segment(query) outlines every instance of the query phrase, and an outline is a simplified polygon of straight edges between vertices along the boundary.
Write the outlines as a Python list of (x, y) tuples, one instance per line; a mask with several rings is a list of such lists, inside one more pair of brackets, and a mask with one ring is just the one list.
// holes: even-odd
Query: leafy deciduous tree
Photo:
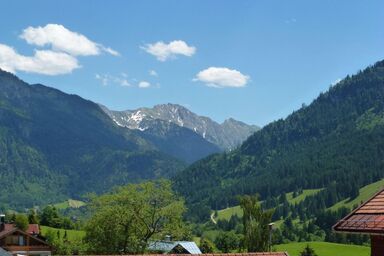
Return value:
[(117, 253), (143, 253), (150, 239), (161, 239), (166, 235), (170, 235), (174, 238), (181, 238), (185, 235), (186, 229), (181, 217), (185, 211), (184, 201), (173, 193), (170, 182), (161, 179), (161, 181), (133, 184), (118, 188), (112, 193), (93, 198), (90, 205), (94, 212), (94, 214), (88, 222), (86, 226), (86, 241), (91, 244), (90, 249), (92, 253), (106, 253), (110, 254)]
[(29, 225), (28, 218), (26, 215), (22, 214), (17, 214), (15, 218), (15, 226), (20, 229), (24, 231), (26, 231), (27, 230)]

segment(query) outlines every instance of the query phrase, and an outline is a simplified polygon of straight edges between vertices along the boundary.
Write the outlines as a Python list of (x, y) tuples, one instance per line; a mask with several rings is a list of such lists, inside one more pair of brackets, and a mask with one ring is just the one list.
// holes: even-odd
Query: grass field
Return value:
[(222, 219), (229, 220), (232, 215), (236, 215), (240, 217), (243, 215), (241, 214), (243, 214), (240, 206), (233, 206), (235, 207), (231, 207), (221, 210), (218, 211), (218, 215), (216, 219)]
[(63, 210), (69, 208), (79, 208), (85, 205), (85, 203), (81, 201), (77, 200), (70, 199), (63, 202), (55, 204), (53, 205), (58, 209)]
[[(308, 196), (312, 195), (320, 191), (322, 189), (306, 189), (308, 190), (303, 190), (303, 193), (294, 198), (293, 197), (293, 192), (288, 193), (286, 194), (288, 202), (291, 204), (296, 204), (302, 201)], [(241, 206), (233, 206), (235, 207), (231, 207), (221, 210), (218, 211), (218, 217), (215, 219), (222, 219), (229, 220), (232, 215), (236, 215), (240, 217), (242, 216), (242, 211), (240, 207)]]
[[(358, 205), (370, 198), (373, 195), (382, 188), (384, 188), (384, 179), (366, 186), (360, 189), (360, 193), (358, 197), (352, 200), (348, 199), (341, 201), (329, 208), (331, 210), (336, 210), (341, 207), (353, 208), (354, 205)], [(304, 200), (307, 196), (314, 195), (322, 189), (308, 189), (302, 191), (304, 192), (293, 199), (293, 192), (287, 193), (287, 199), (290, 204), (296, 204)], [(232, 215), (238, 215), (240, 218), (242, 215), (242, 211), (240, 206), (234, 206), (218, 211), (218, 217), (215, 219), (224, 219), (229, 220)]]
[(300, 243), (294, 243), (277, 245), (273, 247), (276, 251), (284, 251), (288, 252), (290, 256), (299, 256), (301, 251), (308, 245), (315, 250), (318, 256), (370, 256), (370, 247), (351, 245), (340, 244), (323, 242), (302, 242)]
[(352, 200), (348, 199), (341, 201), (329, 208), (331, 210), (336, 210), (341, 207), (346, 207), (352, 209), (354, 205), (359, 205), (363, 202), (367, 200), (377, 192), (384, 187), (384, 179), (377, 182), (371, 184), (364, 187), (359, 190), (360, 192), (358, 197)]
[[(85, 236), (85, 232), (84, 231), (74, 230), (65, 230), (67, 231), (67, 239), (70, 241), (76, 241), (80, 240)], [(41, 230), (43, 236), (50, 230), (54, 232), (54, 234), (60, 233), (60, 237), (63, 238), (65, 231), (64, 229), (61, 229), (53, 228), (45, 226), (40, 226)]]
[(288, 193), (286, 194), (288, 202), (291, 204), (295, 204), (299, 203), (304, 200), (307, 196), (313, 195), (322, 190), (323, 189), (306, 189), (308, 190), (303, 190), (303, 193), (300, 194), (294, 198), (293, 197), (293, 192)]

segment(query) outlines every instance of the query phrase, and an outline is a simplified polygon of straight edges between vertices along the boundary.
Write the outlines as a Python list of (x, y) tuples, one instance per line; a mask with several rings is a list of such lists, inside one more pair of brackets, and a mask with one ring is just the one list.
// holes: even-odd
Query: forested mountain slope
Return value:
[(278, 120), (268, 125), (248, 139), (236, 151), (211, 156), (194, 164), (179, 174), (174, 179), (174, 186), (186, 199), (192, 210), (198, 208), (192, 206), (208, 206), (214, 209), (224, 208), (237, 202), (236, 196), (242, 194), (250, 194), (259, 193), (263, 199), (299, 189), (324, 188), (338, 190), (333, 193), (339, 197), (348, 197), (349, 193), (359, 187), (377, 181), (384, 175), (384, 61), (380, 61), (355, 75), (347, 77), (339, 83), (320, 95), (309, 106), (305, 106), (294, 112), (285, 119)]
[(115, 125), (97, 104), (74, 95), (69, 95), (55, 89), (40, 85), (30, 85), (20, 80), (16, 76), (0, 70), (0, 206), (13, 207), (28, 207), (50, 202), (55, 202), (70, 198), (77, 198), (85, 192), (99, 192), (109, 190), (112, 186), (122, 184), (160, 177), (168, 177), (184, 167), (183, 163), (168, 155), (161, 152), (149, 141), (138, 133)]

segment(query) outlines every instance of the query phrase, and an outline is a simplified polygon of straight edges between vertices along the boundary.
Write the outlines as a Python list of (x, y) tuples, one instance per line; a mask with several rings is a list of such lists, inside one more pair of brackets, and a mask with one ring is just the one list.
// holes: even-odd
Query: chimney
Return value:
[(165, 238), (165, 242), (171, 242), (171, 235), (166, 235)]
[(5, 228), (5, 215), (4, 214), (0, 214), (0, 231), (3, 231)]

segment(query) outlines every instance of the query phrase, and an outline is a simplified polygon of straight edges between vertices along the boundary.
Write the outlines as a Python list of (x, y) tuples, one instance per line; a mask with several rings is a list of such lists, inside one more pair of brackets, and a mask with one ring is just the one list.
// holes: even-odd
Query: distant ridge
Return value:
[(225, 120), (221, 125), (207, 117), (197, 115), (181, 105), (168, 103), (168, 104), (155, 105), (153, 108), (140, 108), (135, 110), (117, 111), (110, 110), (103, 106), (102, 107), (105, 112), (113, 119), (116, 124), (131, 129), (137, 129), (143, 131), (151, 128), (153, 120), (159, 120), (175, 124), (175, 125), (189, 129), (203, 137), (204, 139), (220, 148), (222, 150), (230, 150), (235, 148), (240, 145), (243, 141), (256, 131), (260, 129), (258, 126), (245, 124), (232, 118)]

